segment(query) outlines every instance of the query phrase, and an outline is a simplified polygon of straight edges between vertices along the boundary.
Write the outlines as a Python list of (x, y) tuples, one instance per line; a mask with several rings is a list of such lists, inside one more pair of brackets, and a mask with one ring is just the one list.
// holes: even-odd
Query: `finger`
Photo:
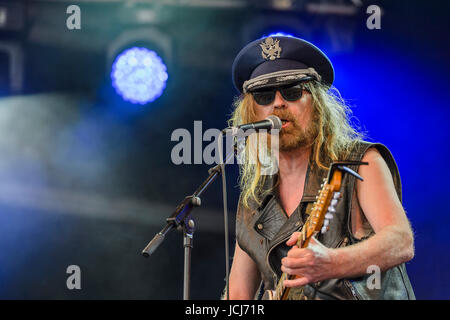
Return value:
[(300, 277), (300, 278), (289, 280), (283, 280), (285, 281), (283, 283), (284, 287), (298, 287), (303, 286), (309, 283), (309, 280), (305, 277)]
[(294, 232), (291, 236), (289, 240), (285, 243), (289, 246), (292, 246), (296, 244), (300, 235), (300, 232)]
[(311, 260), (307, 258), (295, 259), (287, 258), (283, 258), (281, 261), (281, 268), (285, 267), (288, 268), (296, 270), (299, 269), (308, 268), (311, 264)]
[(311, 250), (304, 248), (292, 247), (288, 252), (286, 257), (291, 258), (298, 258), (307, 257), (311, 255), (312, 254)]
[(281, 267), (281, 271), (285, 273), (290, 276), (296, 276), (298, 277), (307, 275), (312, 271), (307, 268), (291, 268), (283, 266)]

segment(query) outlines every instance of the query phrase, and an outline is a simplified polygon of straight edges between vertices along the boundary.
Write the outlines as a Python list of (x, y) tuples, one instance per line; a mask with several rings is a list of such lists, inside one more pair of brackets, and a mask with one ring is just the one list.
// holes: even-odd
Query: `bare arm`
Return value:
[[(413, 234), (405, 213), (396, 193), (392, 177), (390, 171), (381, 155), (374, 149), (369, 149), (363, 158), (369, 165), (360, 167), (359, 174), (364, 178), (364, 182), (358, 182), (356, 188), (359, 205), (376, 234), (363, 242), (343, 248), (330, 249), (313, 240), (309, 248), (303, 249), (295, 247), (289, 251), (288, 256), (282, 260), (282, 270), (290, 274), (302, 275), (302, 278), (286, 281), (285, 286), (301, 286), (307, 283), (333, 278), (346, 278), (365, 274), (369, 265), (377, 265), (382, 271), (412, 259), (414, 255)], [(295, 241), (295, 235), (288, 241), (288, 245), (293, 245)]]
[[(362, 161), (369, 161), (369, 166), (361, 166), (359, 171), (365, 182), (357, 181), (357, 195), (360, 206), (370, 224), (375, 232), (374, 236), (353, 246), (336, 250), (336, 259), (340, 261), (337, 272), (340, 277), (353, 276), (365, 274), (368, 266), (377, 265), (381, 270), (385, 270), (410, 260), (414, 257), (413, 234), (409, 222), (396, 192), (390, 171), (381, 155), (374, 149), (369, 149)], [(358, 261), (358, 263), (351, 263), (351, 261)]]
[(254, 261), (249, 257), (247, 253), (242, 250), (236, 241), (235, 251), (229, 280), (230, 300), (250, 300), (254, 299), (256, 291), (261, 280), (260, 273)]

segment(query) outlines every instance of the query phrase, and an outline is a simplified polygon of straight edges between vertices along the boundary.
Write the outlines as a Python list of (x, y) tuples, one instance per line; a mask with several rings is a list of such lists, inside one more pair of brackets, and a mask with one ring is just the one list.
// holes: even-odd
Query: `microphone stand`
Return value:
[[(175, 210), (166, 220), (167, 224), (159, 233), (158, 232), (142, 251), (142, 255), (145, 257), (149, 257), (161, 244), (164, 240), (166, 234), (174, 228), (181, 229), (183, 233), (184, 261), (184, 273), (183, 296), (183, 300), (190, 300), (190, 283), (191, 261), (191, 256), (193, 245), (193, 237), (195, 230), (195, 222), (190, 212), (196, 207), (202, 206), (200, 197), (202, 194), (217, 177), (221, 171), (221, 164), (219, 164), (208, 170), (209, 175), (205, 180), (195, 191), (192, 195), (185, 197), (183, 201), (177, 206)], [(234, 147), (232, 151), (226, 156), (225, 165), (234, 155)]]

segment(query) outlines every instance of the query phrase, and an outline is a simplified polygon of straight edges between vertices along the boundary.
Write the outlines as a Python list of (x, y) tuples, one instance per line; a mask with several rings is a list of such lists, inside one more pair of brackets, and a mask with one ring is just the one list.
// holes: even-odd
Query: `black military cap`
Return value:
[(238, 54), (233, 62), (232, 71), (233, 82), (238, 91), (243, 93), (262, 88), (287, 84), (300, 81), (306, 77), (312, 77), (326, 85), (331, 86), (334, 80), (334, 69), (328, 57), (317, 47), (305, 40), (293, 37), (281, 36), (275, 36), (271, 37), (266, 37), (252, 42), (245, 46)]

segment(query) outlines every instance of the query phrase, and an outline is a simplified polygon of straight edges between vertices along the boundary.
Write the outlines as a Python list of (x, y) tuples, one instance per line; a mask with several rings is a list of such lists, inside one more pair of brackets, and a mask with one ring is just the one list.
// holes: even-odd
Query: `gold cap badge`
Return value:
[(260, 43), (261, 49), (262, 47), (262, 51), (261, 53), (263, 58), (267, 60), (275, 60), (276, 58), (280, 58), (280, 56), (282, 49), (279, 45), (279, 40), (274, 39), (270, 37), (269, 37), (265, 39), (265, 41)]

